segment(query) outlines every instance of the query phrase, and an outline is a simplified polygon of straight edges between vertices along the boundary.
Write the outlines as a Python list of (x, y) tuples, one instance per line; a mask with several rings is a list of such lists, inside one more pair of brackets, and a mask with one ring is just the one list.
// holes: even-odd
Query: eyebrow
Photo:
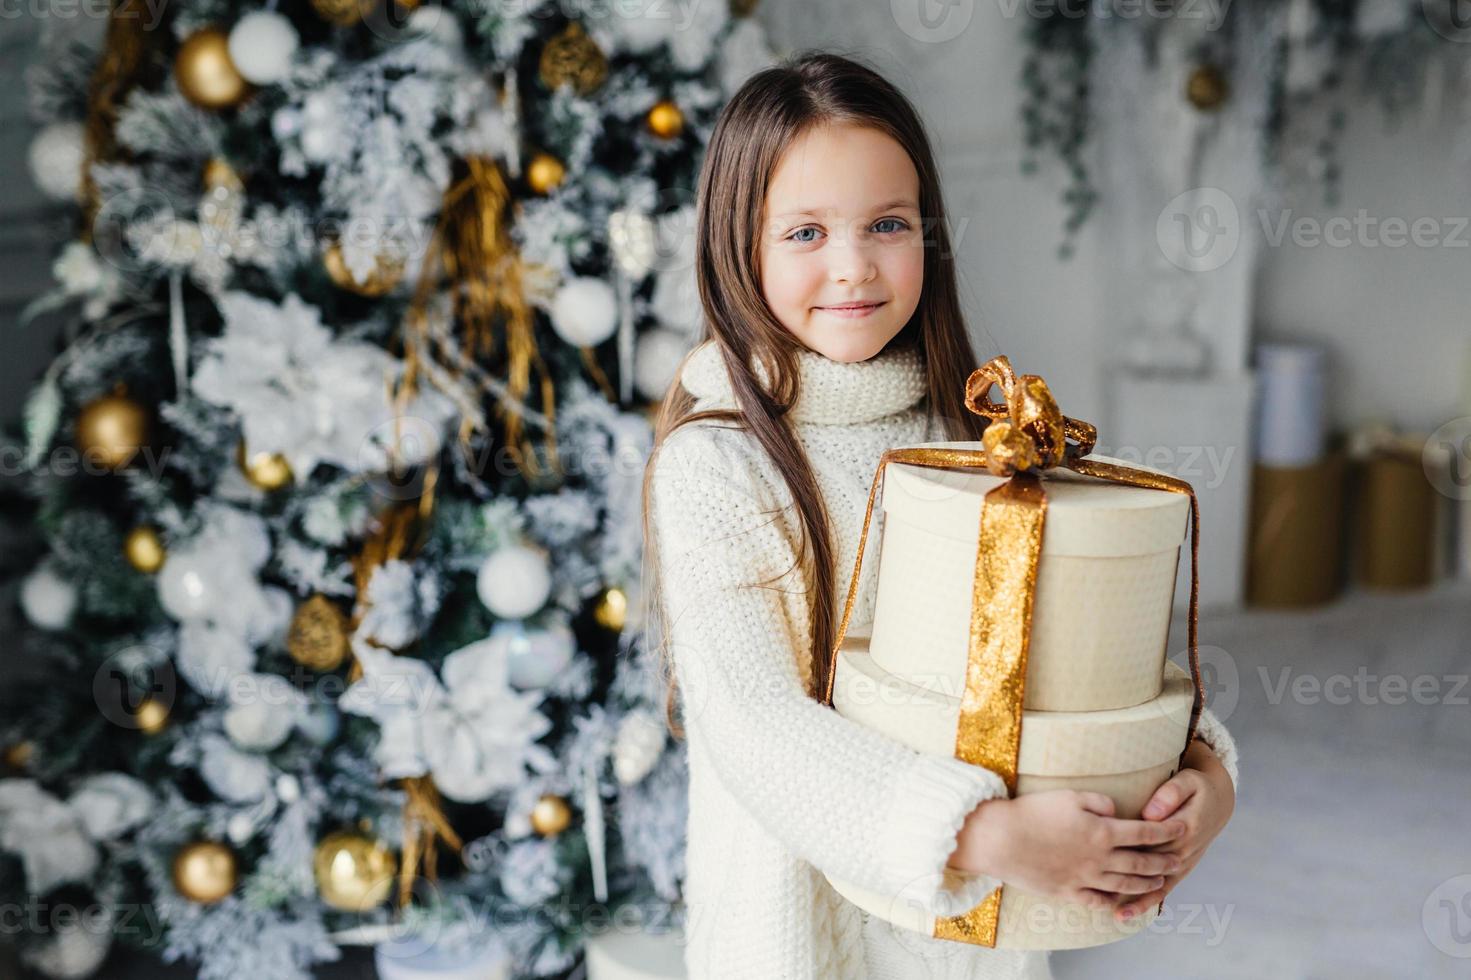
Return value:
[[(872, 209), (877, 211), (904, 208), (918, 211), (918, 206), (912, 200), (905, 198), (891, 200)], [(823, 211), (812, 207), (804, 207), (794, 210), (780, 213), (775, 217), (786, 217), (804, 214), (816, 216)]]

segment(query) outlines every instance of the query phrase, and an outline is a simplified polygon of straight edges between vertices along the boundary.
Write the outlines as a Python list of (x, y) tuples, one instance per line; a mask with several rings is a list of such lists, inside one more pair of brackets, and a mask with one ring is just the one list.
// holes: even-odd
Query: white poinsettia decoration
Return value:
[(99, 773), (83, 781), (68, 801), (57, 798), (31, 779), (0, 779), (0, 850), (19, 855), (24, 872), (27, 891), (40, 895), (64, 883), (89, 881), (99, 862), (97, 842), (113, 840), (152, 817), (155, 807), (153, 796), (142, 783), (122, 773)]
[(285, 455), (297, 480), (304, 482), (318, 462), (331, 464), (352, 472), (377, 472), (388, 468), (390, 450), (396, 448), (400, 462), (415, 463), (414, 452), (438, 449), (425, 438), (403, 439), (398, 434), (406, 420), (413, 432), (439, 431), (451, 414), (451, 403), (436, 392), (422, 389), (401, 418), (389, 395), (390, 384), (398, 379), (403, 365), (375, 343), (337, 339), (322, 322), (319, 311), (291, 293), (280, 303), (234, 290), (219, 296), (218, 304), (226, 323), (223, 335), (207, 343), (193, 379), (193, 390), (204, 400), (231, 408), (240, 418), (245, 443), (250, 451)]
[(508, 660), (504, 646), (481, 640), (448, 655), (438, 677), (426, 662), (361, 643), (353, 645), (364, 675), (347, 690), (339, 703), (342, 710), (372, 718), (381, 728), (376, 760), (388, 778), (430, 775), (443, 795), (460, 802), (478, 802), (521, 783), (527, 766), (542, 768), (553, 763), (551, 752), (536, 741), (551, 729), (551, 721), (540, 712), (541, 692), (520, 692), (510, 686)]

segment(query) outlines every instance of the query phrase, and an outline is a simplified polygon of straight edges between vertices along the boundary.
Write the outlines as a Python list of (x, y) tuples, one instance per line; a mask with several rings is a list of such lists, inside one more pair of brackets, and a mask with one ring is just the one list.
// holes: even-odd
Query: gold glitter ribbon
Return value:
[[(821, 700), (831, 707), (838, 658), (855, 603), (875, 499), (889, 462), (930, 468), (979, 469), (1010, 479), (986, 493), (981, 509), (969, 631), (967, 669), (956, 736), (954, 757), (999, 773), (1013, 796), (1016, 790), (1031, 617), (1046, 514), (1046, 495), (1041, 470), (1059, 467), (1118, 484), (1181, 493), (1190, 497), (1191, 579), (1188, 616), (1188, 652), (1194, 691), (1186, 747), (1193, 741), (1204, 702), (1197, 648), (1199, 509), (1192, 486), (1182, 479), (1087, 458), (1097, 441), (1094, 425), (1062, 415), (1044, 380), (1035, 375), (1016, 376), (1006, 356), (996, 356), (971, 374), (966, 383), (965, 407), (992, 420), (983, 433), (982, 449), (902, 448), (887, 450), (881, 457), (870, 488), (858, 550)], [(995, 947), (1001, 899), (1000, 886), (966, 915), (937, 918), (933, 931), (935, 937)], [(1002, 402), (991, 401), (991, 388), (1000, 387)]]

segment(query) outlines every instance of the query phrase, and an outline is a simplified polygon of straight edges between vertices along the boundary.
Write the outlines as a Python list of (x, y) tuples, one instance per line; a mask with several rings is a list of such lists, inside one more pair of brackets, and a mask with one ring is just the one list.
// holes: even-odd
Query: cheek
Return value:
[(804, 311), (813, 293), (813, 263), (806, 261), (799, 255), (785, 255), (763, 264), (762, 276), (763, 290), (768, 303), (775, 311)]
[(917, 245), (896, 247), (886, 255), (885, 274), (896, 294), (917, 300), (923, 286), (924, 262), (924, 251), (922, 247)]

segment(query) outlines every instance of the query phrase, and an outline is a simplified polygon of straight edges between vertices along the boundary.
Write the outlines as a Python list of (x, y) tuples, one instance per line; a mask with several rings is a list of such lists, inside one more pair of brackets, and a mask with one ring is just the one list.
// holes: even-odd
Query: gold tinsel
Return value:
[(221, 29), (214, 27), (204, 27), (191, 34), (184, 42), (177, 53), (174, 64), (175, 77), (180, 92), (194, 104), (207, 109), (225, 109), (239, 104), (249, 95), (251, 87), (235, 67), (228, 50), (228, 35)]
[(34, 754), (34, 744), (29, 741), (20, 741), (6, 746), (0, 759), (6, 769), (15, 772), (21, 772), (27, 769)]
[(361, 20), (364, 13), (363, 0), (311, 0), (311, 7), (323, 20), (340, 27), (350, 27)]
[(204, 166), (201, 173), (201, 182), (204, 189), (224, 188), (233, 192), (243, 191), (243, 180), (237, 171), (232, 167), (228, 161), (220, 157), (213, 157)]
[(330, 278), (337, 287), (370, 298), (380, 297), (388, 293), (403, 279), (405, 261), (381, 255), (376, 257), (373, 271), (365, 281), (357, 280), (347, 266), (339, 242), (333, 242), (323, 255), (323, 264)]
[(163, 565), (166, 555), (166, 551), (156, 528), (145, 525), (133, 528), (124, 539), (124, 554), (130, 565), (137, 570), (146, 574), (154, 573)]
[(571, 84), (579, 95), (587, 96), (603, 85), (608, 73), (607, 58), (594, 40), (587, 35), (579, 22), (573, 20), (557, 35), (547, 42), (540, 59), (539, 68), (540, 78), (547, 87), (554, 90), (563, 84)]
[(325, 903), (339, 910), (364, 913), (381, 904), (391, 891), (398, 864), (393, 854), (383, 842), (356, 831), (340, 831), (324, 837), (314, 849), (313, 872), (319, 893)]
[(319, 593), (313, 595), (299, 606), (293, 615), (286, 641), (287, 650), (294, 661), (313, 670), (323, 672), (337, 669), (349, 653), (349, 627), (347, 617), (339, 607), (325, 595)]
[(93, 226), (100, 204), (97, 188), (91, 174), (91, 164), (116, 159), (121, 155), (115, 137), (115, 128), (119, 109), (129, 93), (140, 81), (145, 63), (146, 43), (162, 32), (147, 30), (144, 0), (121, 0), (112, 6), (100, 57), (89, 81), (84, 160), (80, 177), (84, 207), (82, 237), (87, 243), (92, 240)]
[(76, 420), (76, 441), (88, 464), (99, 464), (107, 469), (120, 470), (129, 464), (148, 440), (149, 418), (147, 409), (126, 395), (125, 387), (118, 385), (112, 393), (92, 400), (83, 407)]
[(441, 805), (440, 795), (430, 776), (405, 778), (401, 784), (407, 795), (403, 816), (404, 833), (403, 857), (399, 870), (399, 905), (406, 905), (411, 901), (413, 881), (418, 868), (422, 867), (424, 876), (431, 882), (437, 880), (437, 840), (442, 837), (447, 845), (457, 851), (463, 848), (463, 841), (450, 825)]
[(207, 840), (186, 844), (176, 853), (172, 863), (172, 877), (175, 888), (183, 897), (201, 904), (210, 904), (222, 900), (234, 890), (238, 882), (238, 866), (234, 852), (226, 844)]
[[(524, 267), (512, 240), (509, 224), (510, 193), (499, 164), (492, 158), (471, 156), (463, 160), (464, 174), (446, 190), (439, 217), (406, 318), (405, 369), (396, 397), (403, 413), (417, 390), (420, 375), (433, 369), (458, 378), (463, 372), (456, 363), (476, 364), (496, 359), (496, 331), (505, 334), (505, 398), (516, 407), (508, 411), (495, 389), (481, 383), (481, 391), (494, 398), (503, 418), (503, 438), (521, 472), (529, 477), (542, 474), (531, 445), (524, 439), (520, 409), (531, 386), (532, 368), (536, 370), (542, 411), (548, 421), (543, 440), (553, 469), (557, 471), (555, 436), (555, 393), (553, 379), (536, 346), (533, 311), (523, 284)], [(460, 351), (435, 351), (429, 309), (442, 279), (449, 281), (454, 320), (461, 332)], [(467, 418), (461, 430), (461, 444), (465, 444), (479, 423)], [(421, 357), (434, 359), (433, 367), (419, 363)]]
[(280, 489), (290, 483), (293, 477), (291, 469), (284, 455), (279, 453), (257, 452), (248, 452), (243, 440), (237, 444), (236, 461), (238, 467), (250, 483), (258, 488), (269, 492)]
[(677, 104), (670, 100), (661, 100), (650, 109), (646, 117), (646, 125), (652, 134), (665, 139), (671, 139), (680, 135), (684, 128), (684, 114)]

